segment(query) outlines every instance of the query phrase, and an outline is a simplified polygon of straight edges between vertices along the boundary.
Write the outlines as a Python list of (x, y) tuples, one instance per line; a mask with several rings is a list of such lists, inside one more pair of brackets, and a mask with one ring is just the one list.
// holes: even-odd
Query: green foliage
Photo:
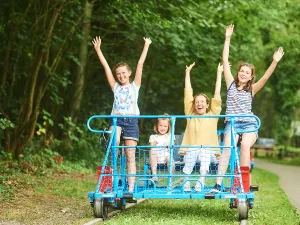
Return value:
[(4, 175), (0, 175), (0, 201), (8, 200), (12, 198), (14, 195), (14, 191), (12, 187), (11, 188), (11, 183), (8, 178), (8, 177)]
[(55, 140), (55, 141), (52, 147), (53, 150), (59, 152), (63, 156), (69, 161), (73, 163), (76, 163), (82, 167), (87, 168), (96, 168), (96, 166), (101, 164), (105, 153), (105, 149), (104, 142), (99, 143), (99, 136), (93, 134), (89, 134), (81, 137), (78, 141), (71, 141), (73, 142)]
[[(192, 85), (195, 93), (203, 92), (212, 98), (215, 82), (217, 64), (221, 61), (224, 38), (225, 26), (231, 23), (236, 25), (230, 48), (230, 58), (233, 74), (236, 74), (236, 65), (241, 60), (253, 63), (256, 67), (256, 77), (260, 78), (271, 62), (273, 53), (279, 46), (283, 46), (286, 53), (264, 89), (255, 97), (253, 111), (263, 120), (259, 136), (276, 138), (278, 143), (288, 145), (290, 141), (288, 137), (291, 120), (300, 120), (294, 117), (300, 103), (295, 94), (299, 89), (300, 80), (299, 59), (299, 17), (300, 7), (296, 0), (281, 1), (239, 0), (220, 0), (202, 1), (198, 0), (174, 1), (163, 0), (159, 1), (126, 0), (100, 1), (92, 1), (93, 7), (92, 16), (89, 21), (83, 21), (85, 2), (77, 0), (64, 4), (53, 29), (50, 41), (46, 43), (46, 33), (55, 5), (60, 5), (60, 1), (55, 1), (48, 6), (45, 1), (34, 1), (26, 0), (21, 3), (5, 2), (2, 6), (3, 16), (0, 20), (0, 32), (3, 37), (0, 41), (0, 48), (3, 54), (0, 63), (0, 68), (7, 68), (6, 82), (0, 95), (1, 107), (9, 116), (10, 121), (0, 119), (0, 131), (8, 127), (13, 133), (17, 124), (23, 119), (19, 117), (22, 110), (21, 103), (27, 102), (29, 93), (24, 88), (30, 86), (35, 67), (38, 62), (39, 54), (44, 54), (41, 68), (38, 73), (38, 78), (34, 86), (43, 92), (35, 92), (33, 105), (37, 104), (35, 100), (42, 96), (41, 113), (37, 120), (38, 134), (32, 138), (37, 139), (41, 136), (48, 142), (54, 141), (56, 146), (51, 146), (62, 155), (79, 159), (81, 154), (87, 159), (86, 152), (94, 152), (96, 158), (97, 140), (92, 140), (84, 127), (88, 117), (97, 114), (110, 114), (113, 100), (113, 94), (91, 43), (93, 37), (100, 36), (102, 40), (101, 49), (111, 67), (121, 61), (128, 62), (132, 69), (134, 78), (135, 68), (143, 47), (143, 37), (149, 37), (153, 40), (144, 65), (142, 83), (139, 93), (139, 107), (142, 114), (183, 114), (184, 65), (197, 62), (191, 73)], [(80, 59), (80, 46), (87, 36), (81, 28), (91, 22), (91, 39), (86, 43), (89, 47), (87, 64), (84, 73), (85, 89), (78, 119), (71, 118), (70, 107), (73, 103), (70, 100), (74, 93), (75, 74), (82, 63)], [(147, 136), (153, 124), (145, 122), (141, 129), (141, 136)], [(224, 84), (221, 90), (224, 110), (225, 104), (226, 88)], [(183, 121), (176, 130), (181, 131), (186, 126)], [(10, 49), (8, 63), (4, 58)]]
[(9, 120), (5, 118), (1, 118), (0, 121), (0, 129), (3, 130), (7, 128), (14, 128), (15, 125)]
[[(87, 131), (86, 125), (80, 127), (73, 123), (71, 117), (66, 117), (68, 118), (64, 118), (65, 122), (64, 124), (59, 124), (59, 128), (60, 127), (64, 133), (64, 140), (59, 140), (55, 139), (53, 144), (51, 147), (54, 151), (58, 152), (68, 160), (72, 162), (76, 162), (82, 166), (86, 168), (94, 168), (102, 162), (103, 157), (105, 153), (104, 142), (99, 143), (99, 136), (93, 134)], [(108, 124), (104, 121), (96, 121), (92, 126), (100, 127), (104, 127)], [(100, 141), (102, 138), (100, 135)]]
[(83, 134), (83, 132), (80, 127), (73, 123), (71, 117), (64, 117), (64, 124), (59, 124), (59, 126), (64, 132), (70, 140), (77, 142), (79, 141), (79, 137)]
[(49, 168), (58, 170), (61, 169), (61, 166), (63, 162), (63, 157), (58, 154), (58, 153), (53, 151), (49, 148), (41, 148), (37, 142), (36, 145), (33, 145), (29, 148), (25, 149), (24, 156), (20, 158), (18, 166), (22, 172), (26, 173), (30, 173), (40, 175), (46, 174), (51, 172)]

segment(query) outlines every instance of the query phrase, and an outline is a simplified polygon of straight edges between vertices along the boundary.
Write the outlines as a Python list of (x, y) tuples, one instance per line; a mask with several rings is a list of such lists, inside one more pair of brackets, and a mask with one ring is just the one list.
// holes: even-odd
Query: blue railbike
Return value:
[[(134, 199), (229, 199), (229, 204), (230, 208), (237, 208), (239, 221), (243, 222), (248, 219), (248, 211), (253, 207), (254, 195), (254, 191), (258, 191), (258, 186), (250, 185), (246, 193), (242, 180), (242, 172), (239, 163), (239, 148), (236, 143), (235, 138), (237, 134), (246, 133), (242, 130), (235, 130), (233, 125), (236, 117), (253, 117), (258, 121), (258, 130), (260, 126), (260, 121), (258, 117), (251, 115), (240, 116), (236, 115), (200, 116), (184, 116), (180, 115), (160, 116), (147, 115), (139, 116), (126, 116), (128, 118), (148, 119), (167, 118), (171, 119), (170, 143), (174, 143), (173, 145), (165, 146), (152, 146), (148, 145), (126, 146), (126, 148), (135, 148), (136, 166), (136, 174), (130, 174), (126, 173), (126, 167), (125, 146), (117, 145), (117, 139), (116, 135), (117, 129), (116, 123), (117, 119), (125, 116), (103, 115), (96, 115), (89, 118), (87, 124), (89, 130), (95, 133), (109, 135), (109, 140), (106, 145), (106, 151), (102, 166), (98, 166), (98, 181), (95, 190), (88, 193), (91, 205), (93, 209), (95, 217), (104, 219), (108, 217), (109, 207), (112, 206), (117, 209), (124, 209), (127, 202), (131, 202)], [(178, 140), (174, 144), (175, 131), (176, 120), (188, 118), (226, 118), (230, 121), (231, 127), (231, 142), (230, 146), (224, 146), (222, 140), (218, 146), (183, 146)], [(218, 162), (211, 162), (209, 174), (199, 175), (199, 162), (195, 165), (193, 173), (187, 177), (182, 171), (184, 163), (178, 153), (178, 149), (183, 148), (207, 148), (212, 149), (216, 148), (221, 150), (225, 148), (231, 148), (231, 154), (228, 169), (224, 175), (217, 175)], [(159, 182), (154, 182), (152, 178), (151, 169), (149, 162), (149, 153), (151, 148), (162, 148), (169, 147), (170, 159), (169, 165), (157, 164)], [(111, 119), (113, 126), (113, 130), (107, 130), (94, 128), (97, 120), (102, 120)], [(194, 187), (188, 192), (184, 191), (184, 186), (187, 181), (194, 183), (200, 182), (201, 187), (201, 191), (196, 191)], [(221, 192), (215, 193), (210, 192), (215, 184), (217, 177), (223, 177), (222, 187)], [(129, 193), (127, 179), (130, 176), (136, 179), (133, 193)], [(206, 179), (205, 185), (197, 179), (203, 175)], [(254, 132), (255, 130), (246, 132)]]

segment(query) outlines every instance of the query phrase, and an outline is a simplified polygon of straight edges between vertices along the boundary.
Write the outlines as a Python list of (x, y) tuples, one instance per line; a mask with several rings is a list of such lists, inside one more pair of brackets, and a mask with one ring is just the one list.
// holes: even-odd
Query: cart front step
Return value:
[(250, 191), (259, 191), (259, 186), (257, 185), (251, 185), (250, 187)]

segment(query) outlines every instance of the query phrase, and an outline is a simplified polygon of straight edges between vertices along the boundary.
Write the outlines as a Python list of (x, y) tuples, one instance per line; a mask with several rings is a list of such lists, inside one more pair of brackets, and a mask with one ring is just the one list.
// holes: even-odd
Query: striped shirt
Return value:
[(131, 83), (125, 86), (120, 85), (116, 81), (116, 83), (113, 89), (114, 95), (114, 99), (113, 108), (111, 114), (112, 115), (139, 115), (140, 113), (137, 102), (138, 102), (138, 99), (139, 89), (134, 82)]
[[(252, 110), (252, 102), (253, 98), (252, 93), (251, 91), (239, 90), (238, 90), (234, 81), (233, 81), (227, 91), (226, 110), (226, 114), (236, 114), (253, 115)], [(235, 120), (242, 121), (256, 121), (255, 118), (251, 117), (245, 117), (243, 118), (238, 118)]]

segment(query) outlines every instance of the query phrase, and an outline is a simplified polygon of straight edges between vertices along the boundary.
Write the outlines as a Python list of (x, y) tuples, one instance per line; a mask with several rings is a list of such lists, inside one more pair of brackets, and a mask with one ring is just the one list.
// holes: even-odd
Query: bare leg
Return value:
[[(126, 154), (127, 164), (127, 173), (130, 174), (136, 174), (136, 169), (135, 152), (135, 148), (126, 148), (125, 150)], [(128, 179), (129, 188), (128, 189), (129, 192), (133, 192), (135, 181), (135, 176), (129, 176)], [(137, 145), (137, 141), (133, 140), (125, 140), (125, 145), (128, 146), (135, 146)]]
[[(169, 169), (170, 163), (170, 157), (168, 156), (166, 156), (165, 160), (167, 164), (167, 165)], [(173, 162), (171, 174), (174, 174), (175, 169), (175, 165), (173, 160)], [(172, 181), (174, 181), (174, 177), (172, 175)]]
[[(223, 175), (225, 174), (228, 167), (230, 157), (231, 153), (231, 149), (229, 148), (224, 148), (220, 157), (220, 159), (218, 169), (218, 175)], [(224, 146), (230, 146), (231, 144), (231, 134), (229, 133), (227, 133), (224, 138)], [(216, 183), (219, 185), (221, 185), (223, 178), (224, 177), (217, 177), (217, 179)], [(236, 143), (238, 140), (238, 135), (236, 135)]]
[[(121, 127), (118, 127), (117, 125), (117, 145), (121, 144), (120, 143), (120, 139), (121, 133), (122, 130)], [(113, 130), (113, 126), (112, 125), (109, 129), (109, 131), (112, 131)], [(111, 135), (110, 136), (111, 138)]]
[[(202, 175), (206, 175), (208, 170), (209, 170), (210, 161), (211, 155), (211, 153), (209, 149), (205, 149), (203, 147), (200, 151), (199, 156), (201, 165), (200, 170), (200, 174)], [(205, 178), (206, 177), (202, 176), (200, 177), (200, 181), (201, 181), (204, 186), (205, 184)]]
[(150, 164), (152, 172), (152, 175), (156, 175), (157, 173), (157, 163), (158, 159), (157, 152), (155, 149), (151, 149), (150, 152)]
[(257, 138), (255, 133), (244, 133), (242, 136), (241, 148), (240, 153), (240, 166), (243, 167), (249, 167), (250, 163), (250, 150), (251, 146), (255, 143)]
[[(117, 125), (117, 131), (116, 135), (117, 141), (116, 145), (119, 146), (120, 144), (120, 139), (122, 130), (120, 126), (119, 128)], [(113, 130), (113, 126), (112, 125), (109, 129), (111, 132)], [(119, 149), (115, 150), (117, 151), (117, 157), (118, 159), (118, 155)], [(114, 143), (111, 144), (114, 145)], [(110, 137), (111, 139), (111, 134)]]
[[(165, 161), (166, 161), (168, 168), (170, 164), (170, 157), (168, 156), (166, 156)], [(175, 163), (173, 160), (172, 171), (172, 175), (174, 173), (175, 169)]]

